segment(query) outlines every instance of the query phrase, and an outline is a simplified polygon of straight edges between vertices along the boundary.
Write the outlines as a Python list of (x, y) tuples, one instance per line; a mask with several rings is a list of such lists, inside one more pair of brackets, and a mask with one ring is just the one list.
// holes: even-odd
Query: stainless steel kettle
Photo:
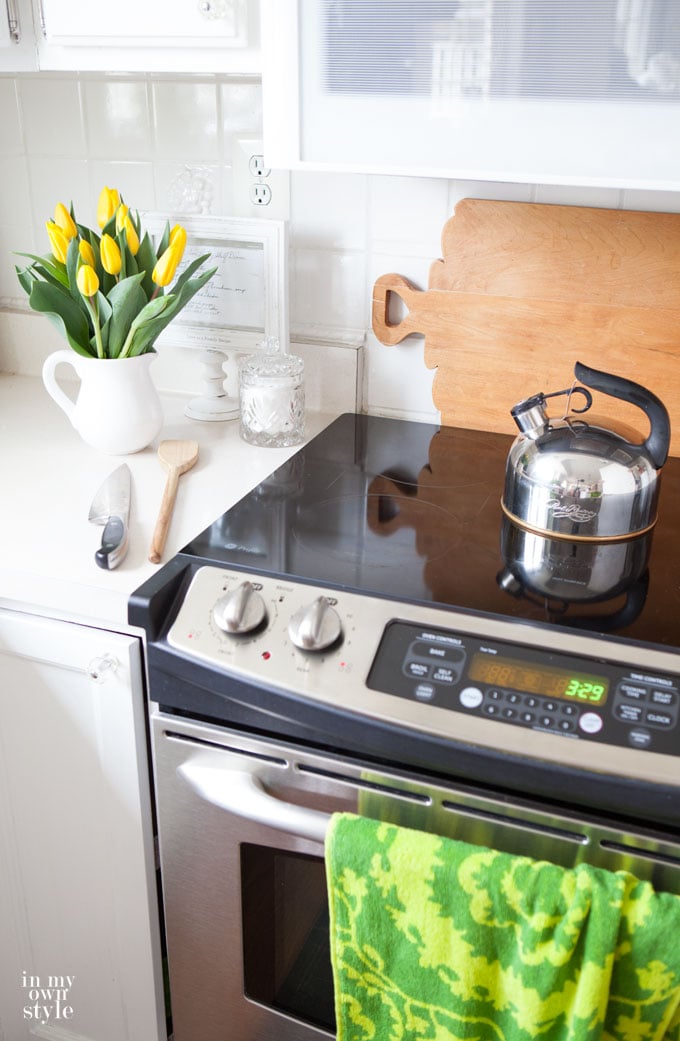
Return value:
[[(508, 455), (502, 504), (504, 512), (513, 523), (542, 535), (574, 541), (609, 541), (639, 537), (650, 530), (655, 524), (661, 472), (669, 451), (670, 423), (668, 412), (658, 397), (635, 382), (590, 368), (577, 361), (573, 374), (582, 385), (549, 394), (538, 393), (514, 406), (511, 413), (520, 431)], [(588, 387), (640, 407), (649, 418), (650, 434), (642, 443), (634, 443), (612, 425), (590, 424), (580, 417), (593, 403)], [(546, 399), (567, 394), (567, 410), (577, 414), (554, 420), (547, 415)], [(581, 408), (575, 408), (571, 401), (576, 393), (585, 399)]]

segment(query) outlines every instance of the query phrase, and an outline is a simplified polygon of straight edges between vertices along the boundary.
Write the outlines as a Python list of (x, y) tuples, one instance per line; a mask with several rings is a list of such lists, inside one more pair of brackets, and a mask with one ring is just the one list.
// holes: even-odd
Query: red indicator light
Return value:
[(261, 656), (263, 660), (269, 660), (271, 657), (271, 653), (268, 651), (264, 651)]

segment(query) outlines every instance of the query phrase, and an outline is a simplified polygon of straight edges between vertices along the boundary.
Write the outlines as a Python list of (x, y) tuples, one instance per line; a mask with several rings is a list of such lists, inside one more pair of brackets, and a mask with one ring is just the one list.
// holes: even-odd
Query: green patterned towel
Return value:
[(680, 1041), (680, 898), (654, 889), (624, 872), (613, 873), (583, 864), (571, 870), (348, 814), (337, 814), (332, 817), (326, 851), (338, 1041), (447, 1041), (461, 1037), (473, 1041), (596, 1041)]

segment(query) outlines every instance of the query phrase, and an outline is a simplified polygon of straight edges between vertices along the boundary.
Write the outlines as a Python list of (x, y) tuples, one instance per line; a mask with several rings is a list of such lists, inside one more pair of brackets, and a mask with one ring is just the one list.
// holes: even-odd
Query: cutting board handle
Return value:
[[(419, 303), (425, 295), (404, 277), (395, 273), (389, 273), (378, 278), (374, 285), (372, 303), (372, 324), (374, 333), (381, 342), (387, 345), (397, 345), (410, 334), (420, 334), (424, 332), (417, 314)], [(390, 296), (393, 292), (408, 307), (408, 312), (397, 324), (389, 321)]]

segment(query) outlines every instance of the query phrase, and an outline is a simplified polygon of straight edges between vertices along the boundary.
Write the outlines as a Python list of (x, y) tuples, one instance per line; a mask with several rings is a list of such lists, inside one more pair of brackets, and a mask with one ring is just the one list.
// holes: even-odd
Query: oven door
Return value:
[(583, 860), (615, 871), (623, 867), (660, 888), (680, 893), (680, 847), (671, 835), (624, 832), (609, 825), (468, 789), (438, 786), (424, 779), (244, 735), (155, 712), (151, 719), (174, 1041), (304, 1041), (335, 1036), (323, 843), (329, 813), (351, 811), (498, 849), (571, 866)]

